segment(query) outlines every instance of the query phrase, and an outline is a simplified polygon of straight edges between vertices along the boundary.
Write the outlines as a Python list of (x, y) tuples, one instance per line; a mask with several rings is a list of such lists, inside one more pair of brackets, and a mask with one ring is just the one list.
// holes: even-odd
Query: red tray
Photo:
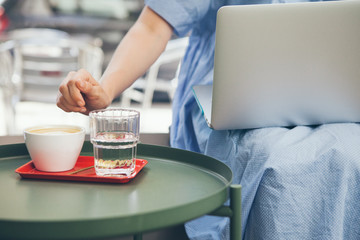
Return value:
[[(148, 162), (143, 159), (137, 159), (134, 173), (128, 177), (117, 177), (97, 176), (93, 167), (91, 168), (94, 164), (94, 156), (79, 156), (76, 164), (74, 168), (68, 171), (60, 172), (50, 172), (38, 171), (35, 167), (32, 161), (31, 161), (16, 169), (15, 172), (19, 174), (22, 178), (41, 179), (59, 180), (80, 181), (96, 182), (117, 183), (124, 183), (128, 182), (135, 177)], [(77, 172), (76, 171), (80, 170), (85, 168), (90, 168), (85, 170)]]

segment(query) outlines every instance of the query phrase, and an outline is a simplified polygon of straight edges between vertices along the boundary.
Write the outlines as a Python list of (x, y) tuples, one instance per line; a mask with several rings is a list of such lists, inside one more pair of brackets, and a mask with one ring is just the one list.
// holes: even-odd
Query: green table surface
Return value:
[[(83, 239), (112, 237), (145, 232), (179, 224), (211, 212), (221, 206), (227, 200), (229, 187), (232, 180), (232, 172), (226, 165), (210, 157), (187, 151), (166, 147), (143, 144), (138, 144), (138, 158), (148, 159), (148, 164), (144, 168), (134, 179), (127, 183), (123, 184), (26, 179), (22, 179), (14, 170), (31, 160), (24, 144), (0, 145), (0, 239), (12, 238), (27, 239)], [(93, 154), (91, 142), (86, 141), (82, 150), (81, 155), (89, 156)]]

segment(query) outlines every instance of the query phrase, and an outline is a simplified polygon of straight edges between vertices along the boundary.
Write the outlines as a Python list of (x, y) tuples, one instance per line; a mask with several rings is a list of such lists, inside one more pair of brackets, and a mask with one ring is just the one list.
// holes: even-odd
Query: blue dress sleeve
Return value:
[(205, 16), (211, 4), (211, 0), (194, 1), (192, 0), (145, 0), (145, 4), (149, 7), (168, 22), (173, 28), (175, 34), (181, 37), (186, 35), (193, 28), (194, 24)]

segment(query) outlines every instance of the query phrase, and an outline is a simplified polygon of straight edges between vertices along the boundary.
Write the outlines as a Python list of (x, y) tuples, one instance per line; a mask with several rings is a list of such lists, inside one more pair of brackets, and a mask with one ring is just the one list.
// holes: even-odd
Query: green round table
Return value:
[[(219, 161), (210, 157), (192, 152), (166, 147), (143, 144), (138, 145), (138, 158), (146, 159), (148, 163), (134, 179), (127, 183), (120, 184), (114, 183), (99, 183), (87, 182), (25, 179), (21, 178), (14, 170), (30, 161), (30, 157), (24, 144), (0, 145), (0, 239), (89, 239), (113, 237), (133, 234), (135, 239), (141, 239), (141, 233), (176, 225), (207, 214), (231, 217), (231, 233), (232, 239), (241, 239), (241, 188), (237, 185), (231, 185), (232, 177), (232, 172), (226, 165)], [(82, 156), (93, 156), (93, 151), (91, 143), (86, 141), (81, 152)], [(230, 206), (223, 205), (228, 198), (230, 188)]]

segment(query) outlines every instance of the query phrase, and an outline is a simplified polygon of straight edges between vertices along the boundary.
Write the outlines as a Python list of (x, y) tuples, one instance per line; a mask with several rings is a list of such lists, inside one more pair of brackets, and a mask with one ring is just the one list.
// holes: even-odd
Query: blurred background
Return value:
[[(139, 15), (144, 5), (144, 0), (0, 0), (0, 135), (21, 135), (24, 128), (40, 124), (75, 124), (83, 126), (88, 130), (88, 117), (77, 113), (66, 113), (59, 109), (55, 105), (58, 86), (69, 71), (84, 68), (91, 72), (96, 79), (100, 78), (118, 44), (133, 24)], [(161, 56), (143, 77), (137, 80), (134, 85), (113, 101), (112, 107), (120, 107), (133, 108), (139, 110), (141, 114), (141, 133), (167, 133), (171, 124), (171, 102), (177, 83), (177, 76), (180, 63), (187, 45), (187, 38), (178, 39), (174, 36)]]

